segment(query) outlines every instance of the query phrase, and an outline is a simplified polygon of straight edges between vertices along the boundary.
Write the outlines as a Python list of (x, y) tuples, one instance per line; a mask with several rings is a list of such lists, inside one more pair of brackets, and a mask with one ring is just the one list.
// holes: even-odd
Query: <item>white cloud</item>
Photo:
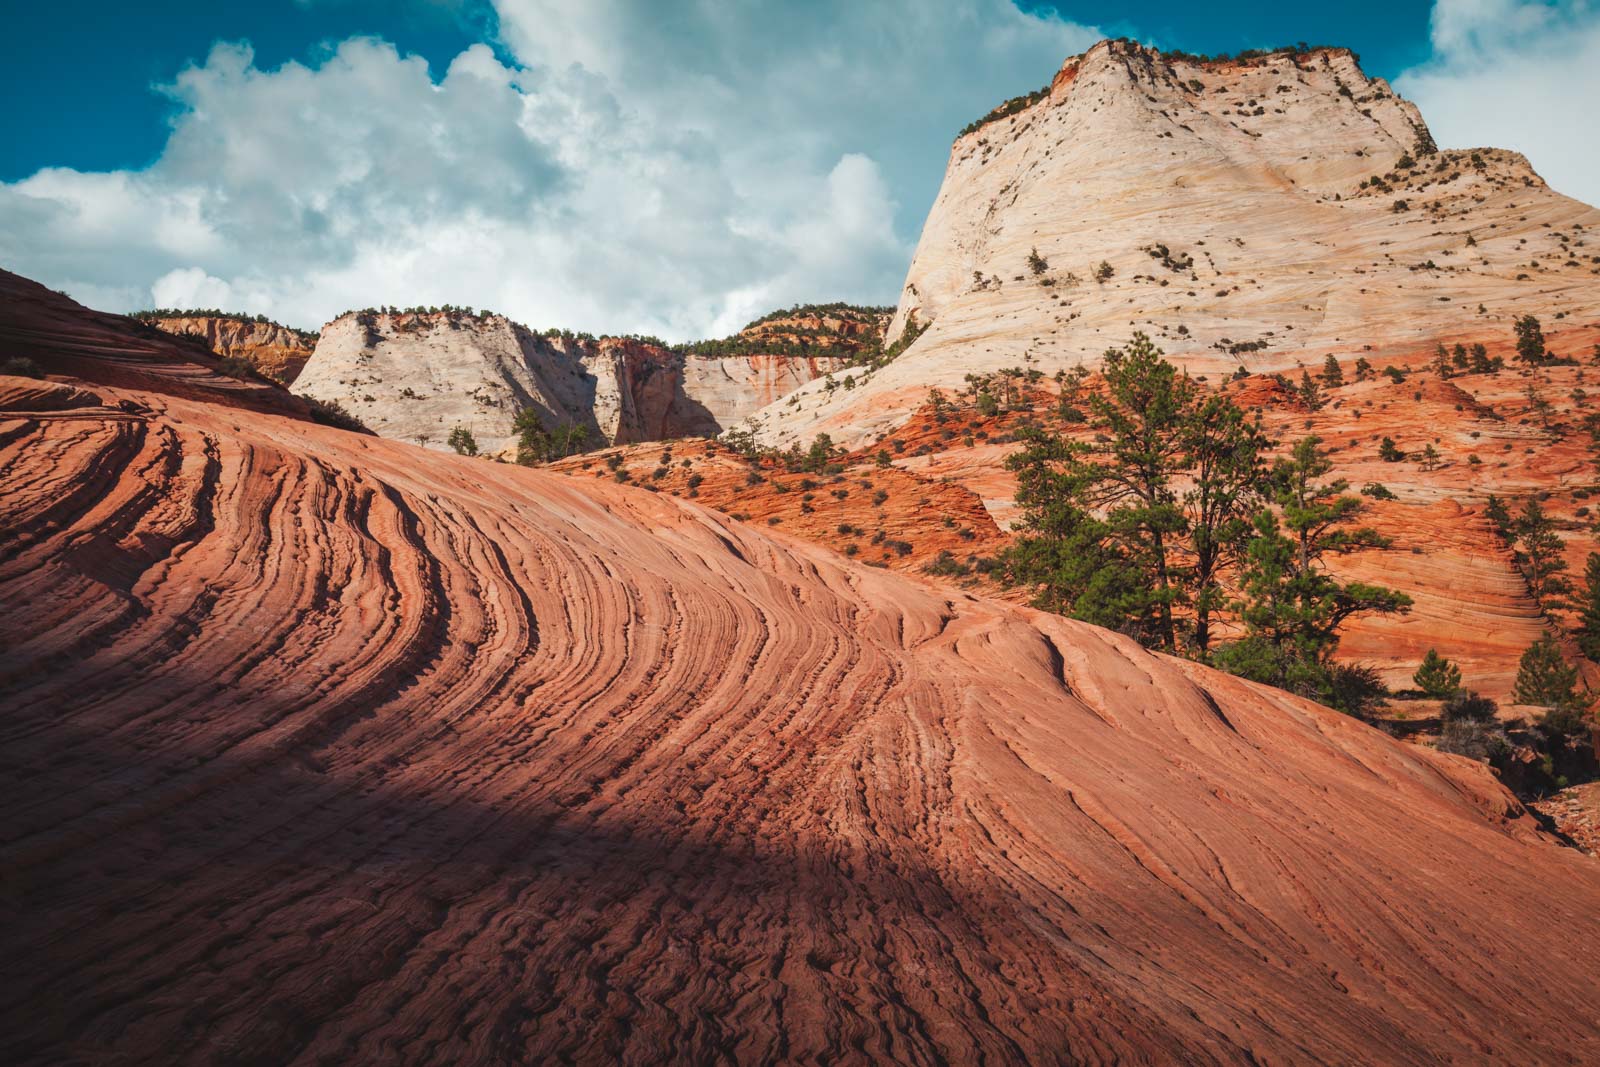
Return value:
[(1521, 151), (1555, 190), (1592, 204), (1600, 203), (1600, 141), (1593, 136), (1595, 103), (1600, 100), (1600, 10), (1588, 0), (1436, 0), (1431, 23), (1433, 59), (1395, 79), (1396, 89), (1418, 105), (1440, 144), (1449, 147), (1501, 147)]
[(179, 268), (165, 274), (150, 287), (155, 306), (166, 308), (215, 308), (229, 311), (237, 306), (232, 286), (224, 280), (216, 278), (197, 268)]
[(650, 0), (499, 0), (507, 63), (483, 44), (459, 54), (436, 83), (424, 62), (373, 38), (343, 41), (316, 62), (259, 70), (247, 44), (220, 44), (166, 88), (178, 108), (164, 153), (148, 170), (94, 174), (54, 168), (0, 188), (0, 261), (112, 311), (157, 303), (232, 305), (313, 327), (349, 306), (449, 302), (497, 308), (533, 324), (656, 333), (678, 338), (724, 332), (774, 305), (817, 299), (893, 300), (955, 129), (998, 101), (1047, 81), (1064, 57), (1093, 43), (1093, 31), (1018, 11), (1009, 0), (957, 0), (936, 9), (918, 0), (784, 4), (655, 3)]

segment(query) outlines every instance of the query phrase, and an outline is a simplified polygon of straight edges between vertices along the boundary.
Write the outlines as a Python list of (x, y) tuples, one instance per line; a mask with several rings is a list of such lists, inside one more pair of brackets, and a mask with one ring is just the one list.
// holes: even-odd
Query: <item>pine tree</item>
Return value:
[(1226, 606), (1229, 598), (1221, 580), (1224, 570), (1238, 562), (1251, 530), (1251, 517), (1260, 510), (1263, 469), (1261, 454), (1266, 445), (1259, 414), (1250, 419), (1231, 399), (1216, 393), (1193, 406), (1185, 417), (1183, 466), (1194, 481), (1182, 498), (1189, 534), (1189, 548), (1193, 561), (1186, 573), (1193, 615), (1190, 643), (1199, 659), (1208, 657), (1212, 640), (1211, 615)]
[(1564, 543), (1554, 529), (1554, 525), (1535, 498), (1529, 498), (1514, 525), (1515, 541), (1514, 558), (1526, 581), (1530, 592), (1540, 610), (1547, 612), (1560, 605), (1560, 598), (1572, 592), (1571, 584), (1563, 575), (1568, 566), (1564, 556)]
[(1399, 449), (1392, 438), (1385, 436), (1380, 441), (1379, 458), (1386, 462), (1399, 462), (1405, 459), (1405, 453)]
[(1503, 500), (1491, 493), (1485, 504), (1485, 516), (1491, 523), (1502, 540), (1509, 542), (1513, 539), (1512, 520)]
[(1024, 433), (1025, 446), (1007, 461), (1017, 476), (1024, 534), (1000, 557), (1002, 577), (1034, 588), (1036, 605), (1117, 629), (1152, 647), (1179, 650), (1178, 607), (1194, 607), (1186, 644), (1203, 658), (1211, 644), (1211, 617), (1228, 602), (1221, 576), (1237, 559), (1250, 529), (1249, 518), (1260, 507), (1261, 451), (1265, 445), (1258, 417), (1250, 418), (1224, 395), (1203, 396), (1198, 386), (1165, 359), (1144, 334), (1137, 334), (1125, 350), (1107, 351), (1104, 363), (1105, 391), (1084, 397), (1091, 443), (1074, 442), (1036, 429)]
[(1322, 393), (1317, 381), (1310, 376), (1308, 371), (1302, 370), (1300, 381), (1297, 392), (1302, 402), (1312, 411), (1319, 410), (1323, 405)]
[(537, 411), (531, 407), (518, 413), (513, 422), (513, 429), (518, 433), (517, 462), (522, 465), (529, 466), (550, 460), (553, 441)]
[(1579, 613), (1579, 627), (1577, 633), (1577, 641), (1582, 654), (1592, 661), (1600, 662), (1600, 553), (1590, 552), (1586, 560), (1584, 587), (1577, 600), (1576, 606)]
[(1548, 354), (1540, 322), (1534, 315), (1526, 315), (1517, 319), (1514, 325), (1518, 358), (1529, 364), (1535, 365), (1547, 362)]
[(1419, 668), (1414, 674), (1413, 681), (1427, 696), (1437, 699), (1446, 699), (1460, 690), (1462, 677), (1459, 666), (1439, 655), (1435, 649), (1429, 648)]
[(1248, 637), (1220, 651), (1217, 661), (1224, 669), (1332, 702), (1340, 674), (1330, 661), (1344, 623), (1354, 615), (1404, 613), (1411, 607), (1411, 598), (1395, 590), (1359, 582), (1341, 583), (1326, 571), (1326, 557), (1389, 543), (1373, 530), (1351, 526), (1363, 509), (1361, 498), (1349, 494), (1346, 480), (1319, 481), (1333, 469), (1316, 436), (1299, 440), (1289, 457), (1279, 460), (1272, 472), (1273, 499), (1283, 517), (1269, 510), (1258, 515), (1241, 570), (1242, 600), (1239, 611)]
[[(1043, 591), (1048, 599), (1071, 603), (1077, 617), (1096, 619), (1159, 649), (1176, 650), (1175, 607), (1184, 601), (1175, 550), (1187, 528), (1176, 485), (1187, 437), (1187, 418), (1197, 399), (1198, 387), (1166, 360), (1142, 332), (1124, 350), (1108, 349), (1103, 362), (1104, 390), (1087, 398), (1093, 443), (1086, 446), (1035, 433), (1031, 445), (1007, 461), (1019, 477), (1019, 502), (1024, 504), (1024, 528), (1055, 525), (1054, 539), (1070, 541), (1077, 551), (1108, 569), (1103, 579), (1086, 581), (1081, 569), (1046, 546), (1028, 546), (1008, 566), (1020, 580), (1056, 582), (1059, 588)], [(1136, 585), (1124, 580), (1129, 572), (1143, 577)], [(1087, 544), (1097, 537), (1101, 543), (1097, 550)]]
[(451, 431), (447, 441), (448, 445), (460, 455), (477, 456), (479, 448), (471, 431), (464, 427), (458, 426)]
[(1322, 374), (1323, 383), (1330, 388), (1336, 388), (1344, 384), (1342, 368), (1334, 355), (1330, 353), (1326, 357)]
[(1436, 352), (1431, 365), (1441, 379), (1449, 379), (1451, 375), (1451, 366), (1449, 352), (1443, 343), (1439, 341), (1436, 345)]
[(1575, 689), (1578, 676), (1577, 668), (1567, 664), (1558, 645), (1551, 635), (1545, 634), (1526, 650), (1520, 660), (1513, 693), (1514, 700), (1520, 704), (1557, 708), (1573, 707), (1582, 704)]
[(1364, 357), (1358, 357), (1356, 364), (1356, 372), (1358, 381), (1365, 381), (1373, 376), (1374, 370), (1370, 362)]

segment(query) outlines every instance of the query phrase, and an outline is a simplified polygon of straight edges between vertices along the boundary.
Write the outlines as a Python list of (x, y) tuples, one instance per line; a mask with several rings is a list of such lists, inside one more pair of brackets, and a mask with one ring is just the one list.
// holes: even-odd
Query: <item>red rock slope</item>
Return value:
[(1098, 629), (920, 585), (657, 493), (447, 456), (310, 424), (147, 391), (0, 381), (0, 768), (6, 920), (0, 942), (0, 1020), (9, 1062), (395, 1062), (754, 1060), (1595, 1063), (1600, 1057), (1592, 984), (1600, 946), (1600, 865), (1541, 836), (1482, 767), (1407, 747), (1337, 714), (1143, 651)]
[(246, 380), (226, 374), (217, 355), (199, 338), (176, 339), (156, 327), (126, 317), (91, 311), (68, 297), (18, 275), (0, 269), (0, 365), (17, 358), (28, 360), (45, 373), (70, 374), (96, 382), (206, 400), (224, 405), (303, 418), (311, 416), (308, 402), (265, 380)]

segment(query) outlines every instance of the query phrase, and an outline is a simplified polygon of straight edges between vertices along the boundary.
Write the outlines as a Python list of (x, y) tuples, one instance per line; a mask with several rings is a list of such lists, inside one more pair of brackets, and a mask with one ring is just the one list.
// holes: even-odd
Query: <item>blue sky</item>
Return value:
[(1600, 200), (1600, 164), (1588, 110), (1600, 95), (1600, 16), (1591, 0), (1361, 0), (1313, 6), (1255, 2), (1040, 3), (1035, 0), (743, 0), (269, 0), (244, 5), (158, 0), (139, 3), (6, 3), (0, 85), (12, 106), (0, 112), (0, 262), (110, 311), (174, 303), (239, 307), (310, 327), (350, 305), (452, 302), (499, 308), (534, 324), (690, 336), (724, 332), (772, 306), (819, 298), (893, 302), (956, 129), (1000, 100), (1045, 83), (1065, 57), (1103, 36), (1128, 35), (1159, 46), (1215, 53), (1301, 41), (1347, 45), (1420, 105), (1443, 145), (1517, 147), (1560, 191)]

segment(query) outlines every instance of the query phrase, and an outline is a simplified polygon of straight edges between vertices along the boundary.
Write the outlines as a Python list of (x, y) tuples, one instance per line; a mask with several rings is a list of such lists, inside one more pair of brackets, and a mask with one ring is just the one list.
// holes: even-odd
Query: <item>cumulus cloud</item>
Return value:
[(1431, 17), (1432, 59), (1396, 79), (1396, 89), (1418, 104), (1440, 144), (1451, 147), (1503, 147), (1521, 151), (1554, 189), (1592, 204), (1600, 203), (1600, 143), (1593, 135), (1595, 102), (1600, 100), (1600, 10), (1589, 0), (1437, 0)]
[(530, 323), (690, 337), (727, 332), (771, 306), (816, 299), (893, 300), (955, 129), (996, 102), (1048, 80), (1063, 58), (1093, 42), (1093, 30), (1019, 11), (1009, 0), (957, 0), (938, 8), (916, 1), (664, 5), (645, 0), (498, 0), (501, 52), (479, 44), (459, 54), (441, 75), (379, 39), (347, 39), (313, 61), (260, 70), (248, 45), (222, 43), (163, 89), (177, 105), (165, 151), (149, 169), (101, 174), (53, 168), (0, 188), (0, 257), (7, 265), (112, 311), (162, 303), (231, 306), (312, 327), (349, 306), (446, 302), (496, 308)]

